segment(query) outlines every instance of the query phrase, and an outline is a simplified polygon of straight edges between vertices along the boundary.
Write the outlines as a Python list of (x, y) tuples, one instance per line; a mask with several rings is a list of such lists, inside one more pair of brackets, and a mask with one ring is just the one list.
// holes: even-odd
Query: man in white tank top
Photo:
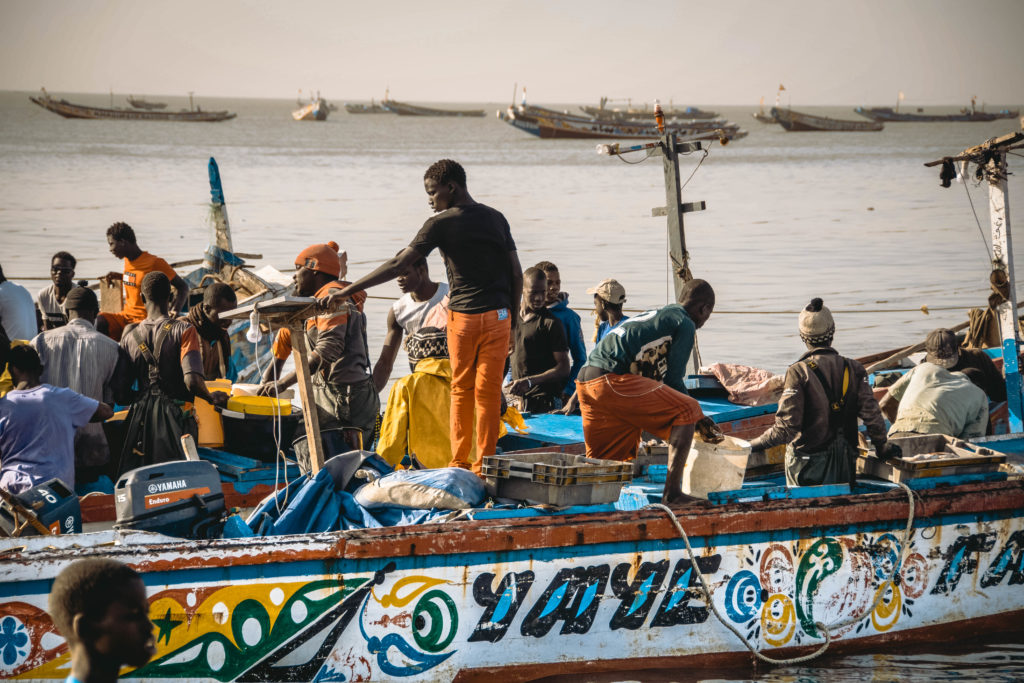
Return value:
[(387, 332), (380, 355), (373, 369), (373, 380), (378, 392), (383, 391), (390, 377), (396, 359), (403, 342), (403, 335), (411, 336), (423, 327), (435, 327), (443, 330), (446, 325), (449, 284), (431, 281), (426, 258), (422, 257), (396, 278), (403, 295), (392, 306), (387, 318)]

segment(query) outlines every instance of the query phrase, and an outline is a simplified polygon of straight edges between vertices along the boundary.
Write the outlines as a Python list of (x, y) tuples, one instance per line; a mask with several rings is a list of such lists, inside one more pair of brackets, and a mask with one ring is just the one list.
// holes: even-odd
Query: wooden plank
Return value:
[(302, 402), (304, 421), (309, 449), (311, 474), (315, 476), (323, 466), (324, 456), (318, 417), (318, 413), (313, 396), (305, 334), (301, 321), (295, 326), (291, 327), (291, 335), (297, 382)]

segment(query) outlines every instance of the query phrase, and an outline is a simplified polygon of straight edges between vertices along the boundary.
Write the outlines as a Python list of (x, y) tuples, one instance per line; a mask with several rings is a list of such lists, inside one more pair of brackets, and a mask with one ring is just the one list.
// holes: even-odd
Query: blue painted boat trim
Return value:
[[(192, 585), (204, 582), (274, 579), (297, 580), (307, 576), (319, 576), (345, 567), (345, 574), (364, 574), (377, 570), (383, 561), (396, 562), (396, 569), (421, 571), (445, 566), (484, 565), (531, 560), (545, 562), (617, 554), (676, 551), (685, 550), (681, 537), (669, 540), (629, 541), (588, 545), (493, 552), (475, 552), (435, 555), (358, 559), (317, 560), (267, 563), (144, 573), (144, 582), (152, 586)], [(750, 532), (689, 538), (692, 548), (741, 546), (772, 542), (790, 542), (798, 539), (891, 531), (895, 525), (901, 527), (903, 523), (888, 521), (837, 526)], [(973, 513), (914, 519), (914, 529), (1010, 519), (1024, 517), (1024, 510), (1005, 510), (986, 513)], [(42, 580), (0, 583), (0, 599), (50, 592), (52, 580)], [(279, 537), (283, 542), (292, 537)]]

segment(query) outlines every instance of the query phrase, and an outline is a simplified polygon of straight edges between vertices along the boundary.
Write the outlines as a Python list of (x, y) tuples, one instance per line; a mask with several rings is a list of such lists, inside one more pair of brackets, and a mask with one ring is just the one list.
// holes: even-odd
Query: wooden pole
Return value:
[(304, 422), (309, 450), (311, 475), (315, 476), (323, 466), (324, 456), (316, 404), (313, 397), (305, 334), (303, 327), (303, 319), (290, 326), (293, 354), (298, 388), (302, 402)]
[(989, 194), (993, 269), (1004, 271), (1008, 284), (1007, 299), (996, 308), (1000, 324), (1009, 417), (1010, 432), (1020, 432), (1024, 427), (1024, 410), (1019, 358), (1020, 338), (1016, 312), (1017, 308), (1010, 215), (1008, 196), (1006, 155), (1004, 149), (992, 153), (986, 164), (985, 170), (989, 185)]

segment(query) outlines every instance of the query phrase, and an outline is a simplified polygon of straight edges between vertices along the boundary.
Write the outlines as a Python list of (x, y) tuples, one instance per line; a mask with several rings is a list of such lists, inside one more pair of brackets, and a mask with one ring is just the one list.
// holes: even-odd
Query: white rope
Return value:
[(896, 484), (906, 491), (909, 499), (909, 510), (906, 528), (904, 532), (899, 561), (895, 563), (887, 580), (882, 583), (872, 604), (858, 614), (828, 626), (820, 622), (815, 622), (815, 626), (824, 635), (825, 641), (816, 651), (806, 656), (784, 659), (776, 659), (763, 654), (734, 626), (721, 615), (712, 598), (712, 592), (698, 564), (687, 535), (676, 515), (669, 507), (660, 503), (653, 503), (644, 507), (663, 510), (669, 517), (684, 541), (693, 568), (700, 581), (703, 592), (701, 598), (719, 621), (737, 637), (756, 658), (773, 665), (789, 665), (803, 663), (816, 658), (825, 653), (832, 641), (831, 631), (840, 629), (858, 622), (872, 612), (880, 603), (886, 593), (885, 584), (892, 584), (898, 570), (902, 567), (908, 552), (915, 510), (915, 503), (912, 491), (905, 483)]

